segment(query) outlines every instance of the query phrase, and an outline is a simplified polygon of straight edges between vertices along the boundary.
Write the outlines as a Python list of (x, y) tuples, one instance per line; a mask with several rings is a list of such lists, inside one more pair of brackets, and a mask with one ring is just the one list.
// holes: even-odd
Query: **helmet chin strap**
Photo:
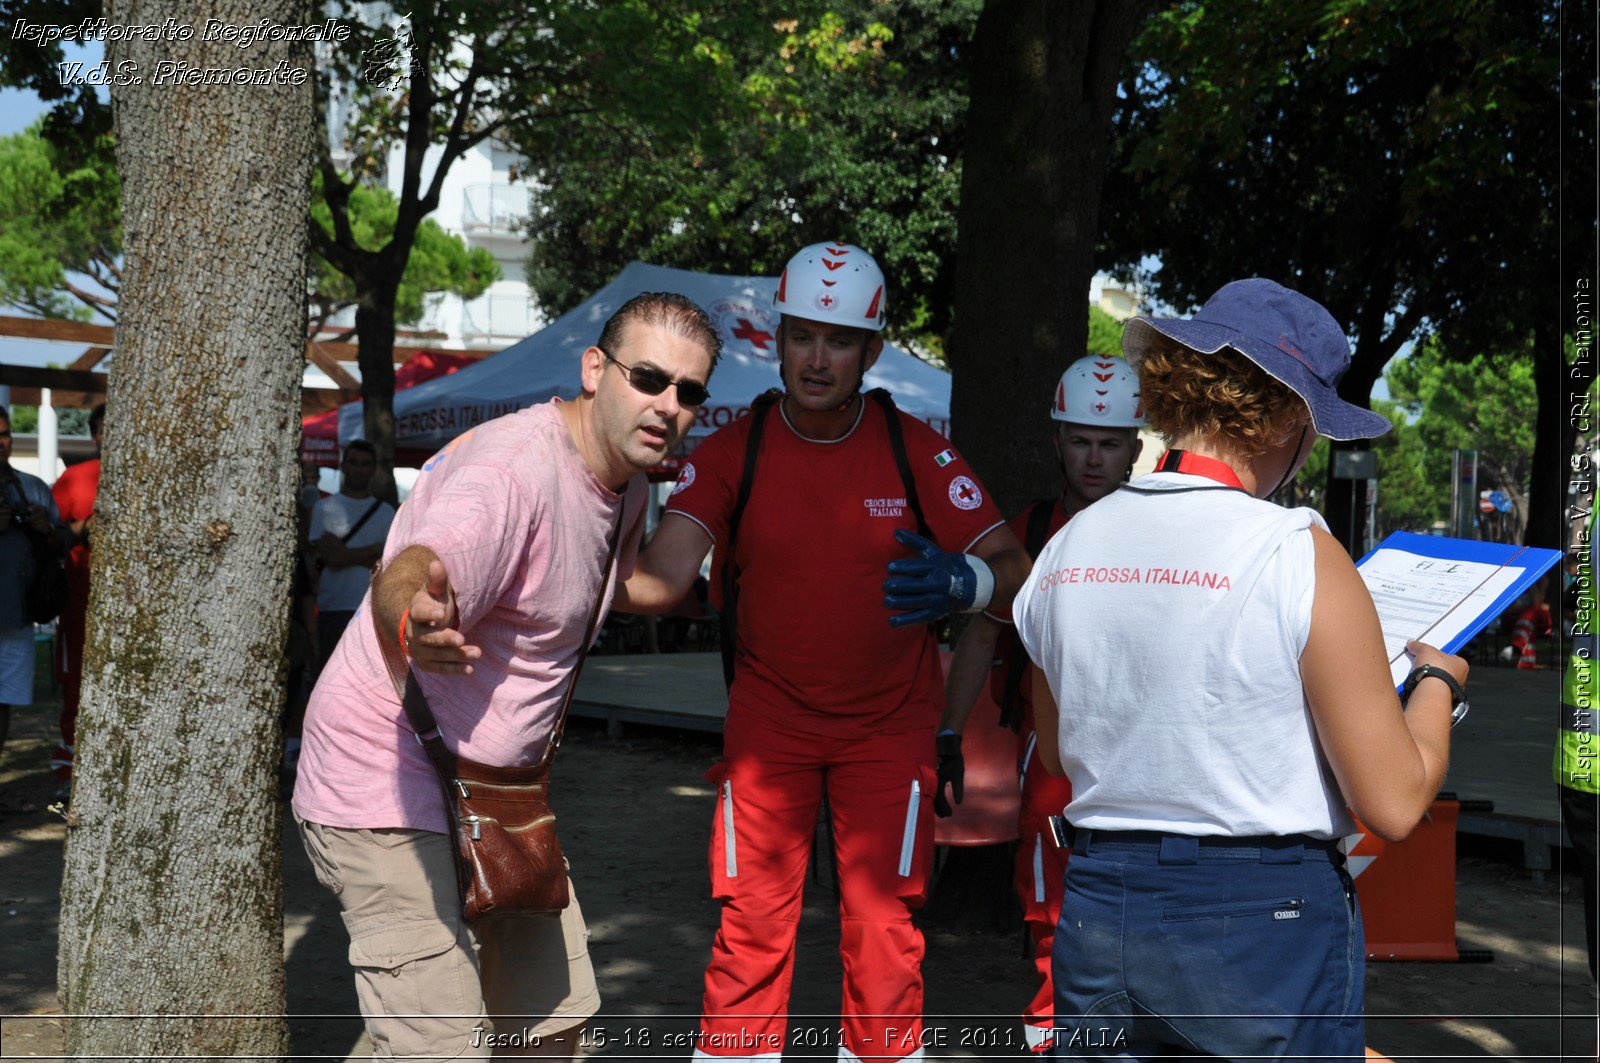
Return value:
[(1266, 497), (1271, 497), (1277, 494), (1283, 487), (1288, 480), (1297, 470), (1301, 449), (1304, 445), (1306, 434), (1309, 428), (1309, 424), (1303, 426), (1290, 462), (1286, 467), (1285, 471), (1279, 482)]
[[(862, 386), (864, 382), (865, 368), (859, 368), (856, 385), (841, 405), (837, 407), (836, 412), (842, 412), (850, 408), (853, 402), (861, 393)], [(862, 362), (865, 362), (865, 351), (863, 348), (862, 357)]]

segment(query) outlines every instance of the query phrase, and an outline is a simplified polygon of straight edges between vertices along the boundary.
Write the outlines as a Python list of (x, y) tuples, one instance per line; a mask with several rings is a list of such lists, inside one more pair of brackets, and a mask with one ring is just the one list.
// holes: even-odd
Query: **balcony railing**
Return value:
[(530, 191), (526, 186), (493, 184), (475, 184), (464, 188), (463, 229), (469, 232), (485, 232), (517, 235), (521, 221), (530, 213)]
[(500, 294), (492, 293), (463, 304), (462, 332), (465, 337), (480, 338), (520, 339), (531, 331), (532, 308), (529, 296), (518, 294)]

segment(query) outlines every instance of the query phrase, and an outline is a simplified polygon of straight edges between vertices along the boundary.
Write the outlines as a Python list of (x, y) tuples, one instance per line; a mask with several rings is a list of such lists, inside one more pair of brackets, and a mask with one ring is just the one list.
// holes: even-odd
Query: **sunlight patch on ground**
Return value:
[(1485, 948), (1493, 951), (1498, 959), (1512, 958), (1531, 963), (1552, 965), (1557, 968), (1561, 967), (1562, 953), (1561, 943), (1557, 941), (1539, 942), (1499, 933), (1471, 922), (1457, 919), (1457, 936), (1460, 944), (1473, 948)]

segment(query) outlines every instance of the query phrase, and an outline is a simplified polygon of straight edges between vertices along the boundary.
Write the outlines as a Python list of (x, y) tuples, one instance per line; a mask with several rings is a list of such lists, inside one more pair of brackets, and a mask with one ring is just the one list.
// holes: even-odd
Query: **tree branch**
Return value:
[[(405, 219), (414, 231), (416, 225), (437, 207), (446, 175), (455, 161), (482, 138), (470, 140), (463, 135), (473, 110), (482, 66), (483, 41), (475, 38), (470, 46), (473, 57), (467, 72), (454, 94), (455, 105), (441, 155), (426, 193), (415, 202), (414, 217)], [(402, 203), (402, 217), (406, 208)]]
[[(422, 216), (416, 214), (422, 182), (421, 171), (431, 139), (432, 112), (437, 99), (432, 81), (431, 58), (434, 52), (434, 25), (429, 21), (413, 25), (413, 72), (407, 102), (407, 123), (399, 205), (393, 237), (383, 251), (389, 253), (397, 246), (408, 247)], [(448, 145), (435, 175), (435, 186), (442, 182), (442, 175), (448, 167)]]
[(68, 281), (63, 280), (62, 287), (68, 292), (92, 309), (114, 321), (114, 313), (117, 303), (113, 300), (109, 300), (77, 286)]
[(335, 234), (330, 240), (316, 221), (309, 222), (312, 241), (322, 255), (342, 271), (352, 275), (356, 262), (344, 252), (362, 250), (356, 242), (349, 224), (348, 203), (353, 183), (348, 184), (342, 180), (333, 162), (327, 122), (325, 93), (319, 90), (317, 97), (318, 134), (316, 138), (318, 169), (322, 177), (323, 197), (329, 208)]

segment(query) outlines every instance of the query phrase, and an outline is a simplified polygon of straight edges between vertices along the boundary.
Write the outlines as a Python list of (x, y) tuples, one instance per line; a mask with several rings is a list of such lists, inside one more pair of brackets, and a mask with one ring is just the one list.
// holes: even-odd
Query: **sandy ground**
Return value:
[[(587, 1039), (587, 1055), (613, 1059), (685, 1057), (686, 1051), (663, 1049), (663, 1039), (692, 1030), (717, 909), (708, 896), (704, 856), (715, 795), (701, 775), (719, 751), (716, 738), (639, 729), (611, 740), (598, 727), (574, 722), (557, 767), (556, 809), (592, 934), (591, 947), (605, 1004)], [(1594, 1043), (1596, 1006), (1582, 952), (1583, 925), (1576, 878), (1555, 876), (1539, 889), (1509, 854), (1473, 850), (1458, 865), (1458, 937), (1463, 947), (1494, 951), (1487, 964), (1372, 963), (1368, 968), (1368, 1044), (1395, 1059), (1586, 1059)], [(1023, 1055), (1015, 1015), (1028, 993), (1031, 968), (1021, 954), (1020, 923), (1008, 898), (1007, 868), (975, 851), (960, 851), (947, 866), (924, 918), (929, 945), (925, 967), (931, 1047), (927, 1058), (999, 1058)], [(64, 1042), (55, 985), (57, 910), (64, 822), (48, 812), (0, 816), (0, 1038), (3, 1057), (59, 1057)], [(368, 1056), (345, 955), (347, 943), (334, 900), (317, 885), (291, 830), (285, 862), (286, 959), (293, 1051), (296, 1058)], [(833, 1058), (839, 976), (835, 907), (826, 869), (808, 886), (792, 1005), (788, 1059)], [(18, 710), (0, 770), (4, 793), (49, 802), (54, 705)]]

